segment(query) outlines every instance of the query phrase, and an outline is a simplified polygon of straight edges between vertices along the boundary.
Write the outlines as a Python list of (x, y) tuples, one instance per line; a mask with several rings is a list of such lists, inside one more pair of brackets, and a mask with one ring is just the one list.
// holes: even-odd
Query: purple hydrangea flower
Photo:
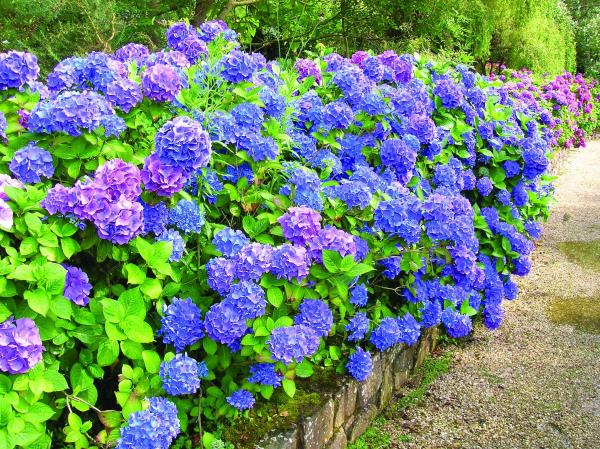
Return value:
[(19, 89), (23, 86), (36, 80), (40, 70), (38, 65), (36, 56), (30, 53), (14, 51), (10, 51), (6, 53), (0, 53), (0, 90), (15, 89)]
[(345, 328), (349, 333), (347, 339), (350, 341), (358, 341), (363, 339), (368, 331), (370, 322), (365, 313), (361, 312), (357, 312), (353, 318), (348, 323)]
[(391, 200), (381, 202), (375, 211), (374, 219), (376, 227), (389, 234), (396, 235), (410, 244), (417, 243), (421, 236), (421, 222), (422, 216), (420, 200), (415, 196), (408, 194)]
[(316, 211), (308, 207), (301, 206), (289, 208), (287, 212), (277, 220), (281, 224), (283, 231), (283, 236), (294, 244), (300, 245), (304, 245), (310, 240), (318, 235), (321, 229), (321, 215)]
[(0, 228), (7, 230), (11, 230), (13, 223), (13, 212), (9, 205), (8, 205), (4, 199), (0, 198)]
[(180, 425), (177, 408), (173, 403), (164, 398), (156, 397), (152, 397), (148, 399), (149, 407), (145, 410), (132, 413), (129, 417), (128, 425), (121, 429), (121, 436), (116, 446), (116, 449), (168, 449), (173, 441), (180, 432)]
[(205, 218), (204, 214), (195, 201), (185, 200), (181, 199), (176, 206), (169, 211), (169, 225), (175, 226), (186, 234), (192, 233), (200, 233), (205, 223)]
[(141, 172), (141, 178), (144, 185), (147, 190), (155, 192), (161, 196), (170, 197), (175, 193), (180, 191), (188, 181), (188, 177), (184, 169), (178, 166), (171, 165), (162, 162), (155, 152), (145, 159), (144, 166)]
[(163, 125), (155, 136), (155, 143), (156, 153), (162, 162), (168, 165), (180, 167), (185, 171), (190, 174), (207, 165), (211, 155), (211, 142), (208, 134), (197, 121), (185, 116), (179, 116)]
[(5, 115), (0, 111), (0, 140), (2, 139), (6, 139), (7, 122), (6, 119)]
[(150, 53), (148, 48), (144, 45), (136, 43), (130, 43), (116, 50), (114, 54), (114, 58), (122, 62), (130, 62), (135, 61), (139, 68), (142, 64), (145, 59)]
[(206, 265), (206, 267), (208, 278), (208, 286), (219, 293), (219, 294), (224, 295), (231, 289), (235, 276), (235, 265), (233, 261), (222, 257), (212, 258)]
[(41, 182), (41, 177), (50, 178), (54, 173), (54, 168), (52, 164), (53, 160), (51, 154), (47, 151), (37, 146), (33, 142), (29, 144), (15, 153), (9, 165), (11, 171), (21, 182), (33, 184)]
[(10, 374), (22, 374), (28, 371), (41, 361), (42, 355), (44, 348), (42, 344), (38, 328), (33, 320), (29, 318), (20, 318), (16, 320), (11, 318), (0, 324), (0, 371), (6, 372)]
[(228, 397), (226, 399), (229, 404), (240, 411), (245, 410), (251, 409), (255, 403), (255, 399), (249, 391), (242, 389), (240, 389), (235, 391)]
[(111, 103), (127, 113), (134, 107), (141, 102), (143, 97), (141, 88), (138, 84), (126, 78), (118, 78), (107, 85), (105, 96)]
[(89, 302), (89, 296), (92, 286), (89, 282), (89, 279), (86, 273), (80, 269), (76, 267), (63, 264), (63, 266), (66, 270), (65, 286), (63, 295), (75, 304), (82, 306), (86, 306)]
[(246, 332), (247, 328), (245, 315), (233, 304), (227, 301), (223, 301), (219, 303), (213, 304), (206, 314), (204, 323), (206, 331), (209, 337), (218, 342), (225, 344), (232, 344), (238, 341)]
[(242, 81), (249, 81), (252, 77), (258, 67), (252, 55), (238, 50), (233, 50), (223, 57), (220, 63), (222, 68), (221, 75), (224, 79), (232, 83), (238, 83)]
[(284, 278), (289, 280), (296, 279), (299, 281), (307, 277), (310, 269), (310, 261), (306, 248), (301, 246), (285, 244), (278, 247), (273, 251), (272, 258), (271, 272), (279, 278)]
[(180, 260), (183, 255), (185, 248), (185, 243), (180, 233), (175, 230), (171, 229), (165, 229), (162, 233), (156, 236), (156, 241), (161, 241), (170, 242), (172, 245), (172, 251), (170, 256), (168, 260), (171, 262), (176, 262)]
[(481, 195), (486, 196), (490, 195), (493, 189), (493, 185), (491, 181), (488, 177), (482, 177), (477, 180), (477, 184), (476, 185), (477, 189)]
[(243, 319), (251, 319), (264, 315), (266, 306), (265, 293), (261, 286), (251, 281), (241, 281), (241, 282), (233, 285), (225, 298), (224, 302), (236, 308)]
[(167, 362), (163, 361), (160, 367), (160, 376), (163, 382), (163, 387), (166, 392), (171, 395), (176, 396), (196, 393), (200, 386), (200, 364), (194, 359), (184, 354), (177, 354), (174, 358)]
[(276, 328), (272, 330), (268, 343), (273, 359), (282, 362), (287, 365), (295, 361), (299, 363), (306, 357), (313, 355), (318, 349), (320, 343), (320, 339), (316, 332), (312, 328), (302, 325), (295, 325), (293, 326)]
[(336, 251), (343, 257), (349, 255), (355, 256), (356, 252), (356, 245), (352, 235), (342, 230), (338, 229), (333, 226), (328, 225), (319, 231), (319, 234), (308, 241), (309, 251), (309, 255), (315, 260), (320, 263), (323, 263), (323, 251), (326, 250)]
[(260, 363), (251, 366), (250, 369), (250, 375), (252, 375), (248, 378), (248, 382), (262, 385), (266, 385), (274, 387), (279, 387), (284, 377), (284, 376), (275, 370), (275, 365), (268, 363)]
[(361, 347), (357, 347), (355, 352), (350, 355), (347, 362), (346, 367), (351, 375), (357, 380), (361, 382), (365, 381), (369, 376), (372, 372), (373, 366), (371, 355), (368, 351), (364, 351)]
[(183, 87), (183, 81), (176, 69), (168, 65), (162, 64), (156, 64), (147, 68), (142, 75), (142, 88), (145, 95), (149, 98), (159, 102), (170, 102), (174, 100)]
[(218, 251), (225, 257), (233, 257), (245, 246), (250, 243), (249, 239), (241, 230), (234, 230), (228, 227), (226, 227), (215, 234), (215, 235), (212, 241)]
[(271, 246), (258, 243), (251, 243), (242, 248), (235, 257), (236, 274), (240, 280), (259, 280), (264, 273), (268, 272), (271, 266), (273, 249)]
[(310, 76), (314, 78), (315, 82), (319, 84), (322, 82), (322, 75), (320, 69), (314, 61), (307, 59), (297, 59), (293, 67), (299, 72), (298, 80), (302, 80)]
[(329, 307), (322, 300), (304, 299), (302, 303), (299, 306), (299, 311), (294, 320), (294, 324), (299, 325), (303, 325), (311, 328), (321, 337), (328, 335), (333, 325), (333, 315)]
[(194, 304), (190, 298), (183, 299), (173, 298), (172, 303), (163, 309), (163, 316), (161, 320), (161, 327), (157, 334), (162, 337), (164, 343), (173, 345), (178, 353), (198, 341), (204, 336), (204, 327), (202, 321), (200, 309)]

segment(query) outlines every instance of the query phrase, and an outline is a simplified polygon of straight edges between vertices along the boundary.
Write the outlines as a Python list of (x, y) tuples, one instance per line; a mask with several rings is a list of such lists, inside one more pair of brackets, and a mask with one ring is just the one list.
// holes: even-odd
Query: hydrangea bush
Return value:
[[(0, 448), (94, 447), (149, 448), (188, 447), (200, 439), (209, 447), (217, 428), (272, 397), (276, 388), (293, 397), (297, 381), (327, 367), (364, 381), (371, 375), (373, 354), (398, 344), (415, 345), (424, 329), (440, 325), (455, 339), (468, 335), (477, 316), (492, 330), (503, 322), (502, 301), (515, 299), (518, 291), (512, 277), (529, 273), (529, 258), (547, 213), (553, 188), (545, 174), (556, 145), (563, 141), (556, 121), (566, 107), (579, 124), (597, 100), (578, 93), (580, 101), (561, 101), (562, 81), (531, 91), (530, 85), (483, 77), (462, 66), (436, 65), (408, 55), (356, 53), (347, 59), (335, 53), (283, 64), (240, 50), (235, 33), (217, 20), (196, 28), (179, 22), (167, 31), (168, 48), (154, 54), (140, 44), (129, 44), (110, 55), (97, 52), (64, 60), (40, 83), (35, 56), (15, 51), (0, 55), (0, 372)], [(582, 77), (564, 79), (582, 86)]]

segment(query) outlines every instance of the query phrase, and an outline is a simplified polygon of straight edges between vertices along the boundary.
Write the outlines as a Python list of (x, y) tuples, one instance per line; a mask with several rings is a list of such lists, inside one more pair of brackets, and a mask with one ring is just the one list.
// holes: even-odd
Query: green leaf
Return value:
[(63, 391), (68, 389), (68, 385), (66, 380), (64, 376), (57, 371), (48, 370), (43, 373), (44, 387), (43, 391), (48, 393), (53, 392), (59, 391)]
[(161, 359), (157, 352), (149, 350), (142, 351), (142, 357), (147, 371), (154, 374), (159, 372), (159, 370), (161, 363)]
[(329, 250), (323, 250), (323, 264), (329, 273), (339, 273), (340, 269), (342, 258), (338, 252)]
[(98, 348), (97, 357), (97, 361), (100, 366), (110, 366), (116, 361), (120, 351), (118, 342), (115, 340), (105, 339), (99, 344)]
[(15, 443), (23, 447), (28, 447), (35, 441), (44, 435), (45, 431), (43, 427), (39, 428), (31, 423), (26, 423), (24, 427), (20, 431), (16, 433), (15, 438)]
[(64, 254), (67, 259), (69, 259), (75, 254), (81, 251), (81, 247), (77, 241), (68, 237), (61, 240), (61, 247)]
[(35, 424), (47, 421), (53, 416), (54, 416), (55, 412), (50, 406), (44, 403), (40, 402), (35, 402), (23, 416), (25, 420)]
[(210, 338), (206, 337), (207, 338), (204, 338), (202, 343), (204, 349), (208, 356), (209, 355), (214, 355), (217, 351), (218, 347), (216, 342)]
[(122, 303), (112, 299), (102, 299), (101, 303), (103, 308), (103, 314), (105, 318), (108, 322), (115, 323), (119, 323), (122, 321), (126, 314), (125, 308)]
[(131, 316), (127, 316), (120, 325), (121, 328), (129, 339), (135, 342), (142, 343), (149, 343), (154, 341), (154, 335), (152, 327), (145, 321), (136, 317)]
[(30, 308), (34, 311), (42, 315), (42, 316), (46, 316), (50, 306), (50, 299), (44, 290), (41, 289), (37, 289), (33, 291), (28, 291), (24, 292), (24, 297), (27, 301)]
[(295, 371), (297, 376), (303, 378), (307, 378), (311, 376), (314, 372), (312, 364), (307, 360), (304, 360), (296, 366)]
[(143, 320), (146, 315), (146, 305), (139, 288), (135, 288), (124, 291), (119, 297), (119, 302), (124, 306), (125, 310), (125, 315), (128, 317), (133, 317), (138, 318)]
[(356, 264), (350, 269), (346, 272), (347, 275), (352, 278), (357, 277), (372, 271), (374, 270), (374, 267), (370, 265), (362, 263), (358, 263), (360, 264)]
[(32, 213), (26, 213), (24, 217), (24, 219), (28, 229), (32, 234), (37, 235), (39, 234), (43, 226), (42, 222), (41, 221), (36, 214)]
[(135, 284), (135, 285), (143, 283), (146, 279), (146, 275), (145, 271), (140, 268), (136, 265), (132, 264), (128, 264), (124, 267), (127, 274), (127, 280), (128, 284)]
[(0, 401), (0, 427), (6, 427), (13, 418), (14, 414), (12, 407), (8, 401), (3, 398)]
[(282, 381), (282, 385), (285, 392), (290, 398), (293, 398), (295, 394), (296, 390), (296, 385), (294, 381), (289, 379), (285, 379)]
[(341, 356), (341, 349), (337, 346), (330, 346), (329, 349), (329, 353), (332, 360), (339, 360)]
[(140, 290), (151, 299), (158, 299), (162, 295), (163, 291), (162, 285), (161, 281), (155, 278), (147, 278), (140, 287)]
[(269, 288), (267, 291), (267, 299), (270, 304), (277, 308), (281, 306), (283, 302), (284, 298), (283, 292), (278, 288)]

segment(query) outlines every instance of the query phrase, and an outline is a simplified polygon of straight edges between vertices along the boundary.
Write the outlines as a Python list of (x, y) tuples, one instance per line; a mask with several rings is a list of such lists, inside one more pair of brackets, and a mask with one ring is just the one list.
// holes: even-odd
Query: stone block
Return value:
[(363, 409), (359, 412), (357, 414), (352, 425), (347, 434), (348, 442), (351, 444), (355, 442), (365, 431), (369, 426), (371, 422), (376, 416), (378, 411), (375, 405), (371, 404)]
[(381, 358), (379, 353), (372, 357), (373, 365), (373, 370), (367, 379), (359, 384), (358, 391), (358, 407), (364, 407), (371, 403), (377, 403), (379, 388), (382, 381)]
[(346, 434), (343, 429), (339, 429), (333, 437), (331, 441), (327, 447), (327, 449), (346, 449), (347, 447), (347, 441)]
[(304, 419), (302, 424), (303, 430), (302, 441), (303, 439), (303, 449), (322, 449), (327, 444), (328, 440), (332, 437), (334, 428), (334, 403), (333, 399), (329, 399), (322, 405), (320, 409), (310, 416)]
[(393, 396), (394, 388), (394, 377), (391, 365), (387, 370), (383, 371), (382, 382), (380, 389), (379, 400), (379, 408), (382, 409), (389, 404)]
[(300, 449), (299, 433), (296, 427), (292, 429), (287, 431), (282, 431), (269, 436), (257, 444), (256, 449)]
[(394, 361), (393, 368), (393, 389), (397, 392), (408, 382), (411, 373), (414, 367), (415, 349), (414, 347), (404, 347), (397, 355)]

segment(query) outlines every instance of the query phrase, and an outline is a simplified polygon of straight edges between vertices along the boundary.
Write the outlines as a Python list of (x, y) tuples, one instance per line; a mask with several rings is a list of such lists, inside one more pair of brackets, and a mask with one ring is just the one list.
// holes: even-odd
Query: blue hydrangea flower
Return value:
[(235, 307), (243, 319), (250, 319), (262, 316), (265, 312), (266, 302), (265, 293), (261, 286), (251, 281), (241, 281), (241, 282), (232, 286), (228, 294), (225, 298), (225, 302)]
[(86, 273), (80, 269), (69, 265), (63, 264), (63, 266), (66, 270), (65, 286), (63, 295), (68, 299), (74, 303), (81, 306), (86, 306), (89, 302), (89, 295), (93, 286), (89, 283), (89, 279)]
[(323, 264), (323, 251), (326, 250), (336, 251), (343, 257), (349, 255), (356, 256), (356, 245), (354, 240), (354, 236), (344, 231), (333, 226), (328, 225), (319, 231), (319, 234), (308, 242), (309, 250), (309, 255), (316, 261)]
[(176, 206), (169, 211), (169, 224), (175, 226), (186, 234), (189, 234), (190, 232), (199, 233), (201, 232), (205, 222), (205, 218), (204, 214), (195, 201), (181, 199)]
[(172, 251), (168, 261), (175, 262), (180, 261), (185, 249), (185, 243), (180, 233), (175, 230), (167, 229), (160, 234), (155, 237), (156, 241), (164, 241), (172, 243)]
[(242, 103), (236, 106), (231, 110), (231, 114), (235, 121), (237, 126), (243, 128), (257, 132), (261, 127), (264, 120), (264, 114), (261, 108), (256, 104), (245, 102), (247, 103)]
[(125, 78), (118, 78), (107, 85), (105, 96), (111, 103), (127, 113), (134, 107), (141, 102), (143, 97), (141, 88), (137, 83)]
[(12, 374), (22, 374), (27, 372), (42, 360), (42, 353), (44, 350), (41, 339), (39, 330), (34, 321), (29, 318), (22, 318), (16, 319), (10, 318), (0, 324), (0, 371)]
[(477, 189), (481, 195), (486, 196), (487, 196), (491, 193), (493, 189), (493, 185), (491, 181), (488, 177), (482, 177), (477, 180)]
[(52, 164), (53, 160), (51, 154), (47, 151), (37, 146), (33, 142), (29, 144), (15, 153), (9, 165), (10, 170), (17, 179), (24, 183), (29, 183), (33, 184), (41, 182), (41, 178), (50, 178), (54, 173), (54, 168)]
[(381, 274), (389, 279), (394, 279), (400, 274), (401, 270), (401, 257), (397, 256), (394, 256), (379, 260), (379, 262), (385, 269)]
[(245, 163), (238, 166), (232, 166), (228, 165), (226, 169), (226, 173), (223, 177), (223, 179), (235, 184), (241, 179), (245, 178), (248, 183), (252, 183), (254, 180), (254, 174), (252, 169), (249, 164)]
[(121, 429), (121, 435), (115, 449), (168, 449), (173, 441), (180, 432), (180, 423), (177, 414), (177, 407), (171, 402), (164, 398), (156, 397), (148, 398), (149, 405), (147, 409), (133, 413), (129, 416), (128, 425)]
[(441, 304), (437, 301), (427, 301), (424, 305), (421, 311), (422, 317), (421, 326), (428, 328), (435, 326), (439, 324), (441, 320), (442, 308)]
[(361, 283), (357, 285), (351, 290), (350, 295), (350, 300), (349, 298), (350, 303), (356, 306), (361, 307), (365, 307), (368, 301), (368, 293), (367, 289), (365, 285)]
[(284, 244), (274, 249), (272, 256), (271, 272), (279, 278), (284, 278), (290, 280), (297, 279), (299, 282), (309, 274), (310, 266), (310, 260), (306, 248), (298, 245)]
[(373, 366), (371, 355), (368, 351), (364, 351), (361, 347), (357, 347), (355, 352), (349, 356), (348, 361), (346, 367), (351, 375), (357, 380), (361, 382), (366, 380), (372, 372)]
[(160, 202), (154, 205), (143, 203), (144, 230), (144, 234), (153, 233), (158, 236), (166, 230), (166, 226), (168, 222), (168, 217), (169, 213), (166, 205), (164, 202)]
[(323, 121), (326, 126), (337, 129), (345, 129), (349, 127), (354, 120), (354, 114), (350, 106), (344, 100), (337, 100), (324, 106), (323, 111)]
[(400, 342), (401, 331), (398, 325), (398, 321), (396, 319), (388, 317), (383, 319), (378, 326), (372, 332), (370, 338), (371, 343), (380, 351), (383, 351)]
[(353, 318), (348, 323), (345, 328), (349, 333), (347, 339), (350, 341), (357, 341), (362, 340), (368, 331), (370, 322), (365, 313), (361, 312), (357, 312)]
[(242, 248), (234, 258), (235, 264), (235, 270), (237, 277), (241, 280), (259, 280), (264, 273), (268, 272), (272, 264), (273, 249), (271, 246), (258, 243), (250, 243)]
[(184, 86), (182, 78), (176, 68), (166, 64), (156, 63), (147, 68), (142, 75), (142, 85), (143, 93), (149, 98), (158, 102), (170, 102), (174, 100)]
[(212, 258), (206, 265), (206, 267), (208, 278), (208, 286), (219, 293), (219, 294), (224, 295), (231, 289), (235, 276), (235, 265), (232, 260), (221, 257)]
[(38, 65), (36, 56), (30, 53), (15, 51), (10, 51), (6, 53), (0, 53), (0, 90), (15, 89), (19, 89), (23, 86), (36, 80), (40, 70)]
[(385, 232), (392, 235), (396, 235), (410, 244), (418, 243), (421, 235), (421, 222), (422, 216), (420, 200), (415, 196), (407, 194), (392, 200), (381, 202), (375, 211), (374, 220), (376, 227)]
[(328, 335), (333, 325), (333, 316), (331, 310), (324, 302), (320, 300), (304, 299), (302, 303), (299, 306), (299, 313), (294, 320), (294, 324), (299, 325), (303, 325), (311, 328), (316, 332), (318, 336), (324, 336)]
[(400, 341), (410, 346), (416, 343), (419, 339), (421, 333), (420, 329), (420, 325), (410, 313), (408, 313), (403, 316), (397, 319), (398, 326), (400, 331), (399, 340)]
[(163, 316), (161, 319), (161, 327), (157, 334), (162, 337), (164, 343), (173, 345), (177, 352), (181, 352), (187, 347), (192, 345), (204, 337), (204, 327), (202, 321), (200, 309), (194, 304), (190, 298), (183, 299), (173, 298), (172, 303), (163, 309)]
[(294, 362), (300, 363), (304, 358), (312, 355), (318, 350), (320, 342), (320, 338), (314, 329), (303, 325), (295, 325), (293, 326), (276, 328), (272, 330), (271, 335), (268, 341), (269, 349), (274, 360), (282, 362), (286, 365)]
[(247, 329), (245, 315), (235, 305), (227, 301), (223, 301), (219, 303), (213, 304), (206, 314), (204, 324), (207, 333), (209, 337), (218, 342), (225, 344), (230, 344), (234, 343), (245, 334)]
[(163, 382), (163, 388), (168, 394), (176, 396), (196, 393), (200, 386), (200, 364), (194, 359), (184, 354), (178, 354), (168, 362), (162, 361), (160, 368), (160, 376)]
[(251, 409), (255, 403), (255, 399), (249, 391), (242, 389), (240, 389), (235, 391), (228, 397), (226, 399), (229, 404), (240, 411), (245, 410)]
[(453, 338), (461, 338), (466, 336), (472, 331), (472, 322), (469, 316), (463, 315), (449, 307), (442, 312), (442, 322), (444, 325), (448, 334)]
[(240, 230), (234, 230), (228, 227), (226, 227), (215, 234), (215, 235), (212, 241), (218, 251), (225, 257), (233, 257), (245, 246), (250, 243), (250, 239)]
[(504, 318), (504, 312), (500, 304), (490, 304), (485, 307), (483, 313), (484, 323), (487, 328), (491, 330), (496, 330), (501, 324)]
[(266, 385), (274, 387), (279, 387), (284, 377), (281, 373), (277, 372), (274, 365), (269, 363), (261, 363), (250, 366), (250, 377), (248, 378), (248, 382), (262, 385)]
[(2, 139), (6, 139), (7, 136), (6, 135), (7, 123), (5, 115), (0, 111), (0, 138)]
[(260, 100), (264, 103), (266, 112), (269, 115), (275, 118), (281, 118), (286, 108), (286, 102), (285, 97), (274, 90), (268, 87), (263, 87), (260, 92), (259, 95)]
[(368, 185), (360, 181), (345, 181), (331, 189), (331, 195), (345, 202), (349, 208), (356, 207), (364, 209), (370, 205), (372, 195)]
[(249, 81), (258, 67), (252, 55), (238, 50), (233, 50), (223, 57), (220, 63), (222, 71), (221, 72), (221, 76), (226, 80), (232, 83), (238, 83), (242, 81)]

